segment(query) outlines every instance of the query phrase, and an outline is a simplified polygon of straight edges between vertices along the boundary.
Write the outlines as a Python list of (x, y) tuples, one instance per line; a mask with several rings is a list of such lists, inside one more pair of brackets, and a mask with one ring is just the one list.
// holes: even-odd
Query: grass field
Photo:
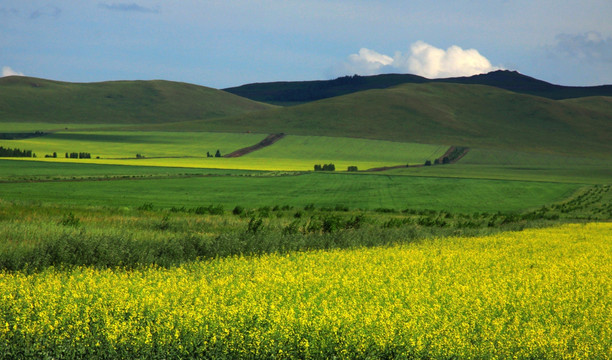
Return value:
[(595, 158), (569, 157), (549, 154), (512, 151), (503, 151), (492, 149), (470, 149), (466, 156), (461, 159), (459, 163), (449, 166), (437, 166), (418, 168), (396, 169), (385, 172), (392, 175), (430, 176), (493, 179), (578, 183), (591, 184), (608, 184), (612, 179), (612, 158)]
[(354, 208), (374, 209), (379, 207), (401, 209), (407, 208), (458, 211), (518, 211), (561, 200), (569, 196), (582, 186), (578, 184), (464, 179), (453, 179), (359, 174), (326, 174), (310, 173), (305, 175), (261, 176), (228, 176), (201, 178), (155, 179), (150, 180), (145, 178), (106, 181), (48, 182), (32, 183), (26, 182), (1, 184), (0, 198), (10, 201), (27, 201), (72, 204), (127, 206), (137, 206), (149, 202), (161, 207), (202, 206), (213, 204), (221, 204), (227, 207), (239, 205), (249, 207), (284, 205), (304, 206), (313, 203), (319, 206), (333, 206), (341, 204)]
[(135, 158), (137, 153), (147, 157), (196, 157), (205, 158), (208, 151), (213, 155), (218, 149), (225, 154), (240, 148), (252, 145), (262, 140), (266, 135), (255, 134), (205, 133), (201, 132), (187, 133), (135, 132), (119, 131), (97, 132), (81, 131), (77, 132), (58, 132), (44, 136), (21, 140), (5, 140), (0, 142), (6, 147), (14, 147), (33, 150), (39, 158), (57, 151), (59, 158), (64, 158), (65, 152), (90, 152), (94, 158), (98, 156), (102, 158)]
[(151, 167), (145, 166), (110, 165), (81, 162), (33, 161), (2, 159), (0, 163), (0, 181), (4, 182), (27, 181), (40, 181), (100, 178), (133, 177), (159, 177), (219, 175), (236, 175), (240, 174), (251, 175), (263, 174), (266, 172), (259, 172), (225, 169), (197, 168), (163, 167), (155, 166)]
[(145, 358), (170, 357), (315, 359), (320, 358), (428, 358), (605, 359), (611, 356), (612, 330), (609, 320), (612, 249), (610, 224), (588, 224), (501, 234), (477, 238), (447, 238), (391, 247), (267, 255), (258, 257), (233, 257), (193, 263), (171, 268), (146, 267), (136, 270), (77, 268), (66, 270), (51, 269), (35, 274), (0, 272), (0, 358), (9, 359), (28, 356), (39, 358)]
[[(273, 161), (278, 158), (289, 160), (295, 162), (307, 162), (309, 166), (302, 170), (311, 170), (314, 163), (330, 163), (348, 164), (355, 163), (355, 165), (365, 164), (359, 168), (364, 170), (371, 167), (390, 165), (423, 164), (426, 159), (432, 160), (443, 155), (449, 146), (385, 141), (348, 138), (338, 138), (307, 136), (287, 136), (274, 145), (249, 154), (244, 158), (249, 159), (269, 159)], [(345, 170), (346, 166), (338, 166), (337, 169)]]
[[(59, 132), (39, 137), (20, 140), (0, 140), (0, 146), (32, 150), (38, 155), (37, 160), (51, 161), (154, 166), (177, 166), (195, 168), (210, 168), (233, 169), (301, 171), (313, 169), (314, 164), (335, 163), (337, 170), (345, 170), (350, 166), (357, 166), (362, 170), (376, 167), (412, 164), (422, 164), (427, 159), (432, 160), (442, 155), (447, 150), (448, 146), (343, 138), (334, 138), (307, 136), (288, 136), (270, 146), (240, 158), (206, 158), (207, 151), (214, 156), (216, 150), (220, 150), (222, 155), (257, 143), (266, 137), (262, 134), (247, 134), (192, 132), (77, 131), (79, 132)], [(94, 159), (77, 160), (65, 158), (65, 152), (89, 152)], [(41, 157), (54, 152), (58, 154), (58, 159), (45, 159)], [(135, 160), (136, 154), (141, 154), (147, 158)]]
[[(95, 128), (105, 127), (108, 125), (100, 124), (85, 124), (63, 123), (53, 124), (55, 123), (39, 122), (3, 122), (0, 123), (0, 133), (24, 133), (40, 131), (43, 132), (49, 132), (65, 130), (83, 130)], [(113, 125), (117, 128), (121, 126)]]

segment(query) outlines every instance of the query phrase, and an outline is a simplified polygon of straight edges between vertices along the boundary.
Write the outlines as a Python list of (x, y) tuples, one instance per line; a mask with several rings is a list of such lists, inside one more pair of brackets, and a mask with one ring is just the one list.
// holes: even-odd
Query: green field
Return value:
[[(348, 138), (338, 138), (307, 136), (287, 136), (272, 146), (268, 147), (247, 155), (246, 159), (273, 159), (281, 158), (293, 161), (303, 161), (310, 162), (308, 170), (312, 168), (313, 163), (326, 163), (330, 162), (348, 164), (355, 163), (355, 165), (364, 164), (372, 164), (376, 166), (387, 166), (407, 164), (421, 164), (428, 159), (432, 160), (441, 156), (449, 147), (444, 145), (434, 145)], [(359, 168), (365, 170), (369, 166), (363, 166)], [(338, 166), (340, 170), (346, 166)]]
[(461, 159), (459, 163), (448, 166), (438, 166), (390, 170), (386, 172), (391, 175), (428, 176), (513, 180), (597, 184), (605, 184), (610, 183), (612, 176), (612, 159), (606, 158), (572, 157), (531, 152), (505, 151), (490, 149), (470, 149), (466, 156)]
[(135, 158), (137, 153), (147, 157), (196, 157), (205, 158), (208, 151), (213, 155), (219, 149), (223, 155), (240, 148), (252, 145), (262, 140), (266, 135), (256, 134), (206, 133), (200, 132), (189, 133), (183, 132), (177, 133), (118, 131), (101, 131), (95, 132), (79, 131), (77, 132), (58, 132), (43, 136), (20, 140), (0, 140), (0, 144), (8, 147), (34, 150), (39, 158), (57, 151), (59, 158), (64, 158), (65, 152), (90, 152), (94, 158), (98, 156), (103, 159), (116, 159)]
[[(58, 132), (43, 136), (20, 140), (0, 140), (0, 145), (6, 147), (33, 150), (40, 160), (44, 155), (58, 153), (58, 159), (44, 159), (48, 161), (66, 161), (65, 152), (88, 152), (92, 154), (93, 159), (79, 160), (67, 159), (71, 162), (136, 165), (174, 166), (209, 168), (265, 170), (290, 170), (295, 171), (312, 170), (315, 164), (334, 163), (338, 170), (346, 170), (348, 166), (356, 166), (363, 170), (376, 167), (424, 163), (427, 159), (432, 160), (444, 154), (448, 146), (359, 139), (304, 136), (288, 136), (270, 146), (240, 158), (206, 158), (207, 152), (214, 155), (217, 149), (223, 155), (257, 143), (266, 137), (261, 134), (246, 134), (195, 132), (76, 131), (70, 132)], [(141, 154), (145, 159), (134, 160), (137, 154)]]
[[(213, 204), (221, 204), (227, 207), (240, 206), (250, 207), (282, 205), (303, 206), (312, 203), (322, 206), (346, 205), (352, 208), (372, 209), (381, 208), (403, 209), (408, 208), (469, 212), (480, 211), (519, 211), (562, 200), (581, 187), (577, 184), (441, 178), (377, 175), (323, 174), (311, 173), (302, 175), (262, 176), (232, 176), (156, 179), (139, 178), (102, 181), (24, 182), (1, 184), (0, 198), (11, 201), (27, 200), (37, 202), (79, 205), (138, 206), (148, 202), (161, 207), (202, 206)], [(119, 175), (125, 169), (118, 167), (112, 171)], [(5, 166), (11, 162), (1, 162)], [(28, 173), (37, 173), (30, 169)]]

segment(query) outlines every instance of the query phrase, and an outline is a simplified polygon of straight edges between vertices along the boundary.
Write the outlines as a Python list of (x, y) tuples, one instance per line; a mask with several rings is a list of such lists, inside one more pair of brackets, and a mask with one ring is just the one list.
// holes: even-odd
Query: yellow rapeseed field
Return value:
[(0, 272), (0, 358), (33, 357), (132, 358), (136, 357), (277, 358), (466, 358), (606, 359), (612, 356), (612, 223), (595, 223), (524, 231), (477, 238), (447, 238), (394, 247), (268, 255), (252, 258), (238, 257), (193, 263), (169, 269), (151, 267), (138, 270), (50, 269), (36, 274)]

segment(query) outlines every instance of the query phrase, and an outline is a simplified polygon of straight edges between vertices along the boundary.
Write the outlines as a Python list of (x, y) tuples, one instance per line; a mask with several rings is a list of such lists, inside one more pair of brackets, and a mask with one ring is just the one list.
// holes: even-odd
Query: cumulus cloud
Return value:
[(378, 73), (385, 67), (390, 65), (395, 61), (392, 57), (378, 53), (377, 52), (366, 48), (361, 48), (358, 54), (352, 54), (348, 56), (348, 61), (344, 66), (346, 72), (353, 74), (357, 73), (363, 75), (370, 75)]
[(150, 13), (159, 13), (159, 9), (143, 7), (135, 3), (117, 3), (109, 4), (101, 3), (98, 5), (102, 8), (113, 11), (131, 12)]
[(560, 34), (556, 36), (556, 43), (553, 47), (554, 52), (579, 61), (598, 62), (605, 62), (612, 63), (612, 37), (606, 38), (597, 32), (587, 32), (587, 33), (575, 35), (567, 34)]
[(13, 69), (7, 66), (3, 66), (5, 67), (2, 67), (2, 72), (1, 77), (12, 76), (24, 76), (24, 74), (13, 70)]
[(342, 65), (341, 70), (344, 74), (351, 74), (370, 75), (389, 72), (407, 72), (430, 78), (465, 76), (485, 73), (500, 69), (494, 66), (475, 49), (463, 49), (458, 46), (451, 46), (446, 50), (435, 47), (422, 41), (418, 41), (412, 44), (408, 53), (396, 52), (393, 57), (365, 48), (361, 49), (358, 54), (353, 54), (348, 57), (348, 61)]

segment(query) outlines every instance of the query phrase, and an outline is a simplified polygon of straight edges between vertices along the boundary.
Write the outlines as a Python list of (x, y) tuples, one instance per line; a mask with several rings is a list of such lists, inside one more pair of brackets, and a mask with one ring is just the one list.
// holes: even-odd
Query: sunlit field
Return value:
[[(145, 166), (176, 166), (188, 168), (205, 168), (283, 171), (297, 171), (312, 170), (315, 164), (333, 163), (338, 171), (346, 171), (349, 166), (357, 166), (359, 170), (387, 166), (423, 164), (427, 160), (432, 161), (445, 153), (449, 146), (344, 138), (332, 138), (312, 136), (288, 136), (273, 145), (239, 158), (225, 158), (207, 157), (208, 154), (215, 156), (217, 149), (223, 156), (236, 150), (256, 144), (265, 138), (267, 134), (242, 134), (195, 132), (78, 131), (80, 132), (60, 132), (38, 137), (20, 140), (0, 140), (0, 146), (32, 150), (37, 154), (37, 161), (130, 165)], [(72, 152), (86, 152), (92, 154), (92, 159), (67, 159), (64, 154)], [(44, 158), (56, 152), (58, 158)]]
[(506, 233), (486, 237), (436, 239), (398, 246), (222, 258), (169, 268), (145, 267), (136, 270), (77, 268), (61, 270), (53, 268), (37, 273), (0, 272), (0, 358), (23, 356), (39, 358), (85, 357), (90, 358), (181, 357), (228, 358), (431, 358), (603, 359), (611, 357), (612, 327), (610, 320), (612, 273), (612, 224), (600, 223)]

